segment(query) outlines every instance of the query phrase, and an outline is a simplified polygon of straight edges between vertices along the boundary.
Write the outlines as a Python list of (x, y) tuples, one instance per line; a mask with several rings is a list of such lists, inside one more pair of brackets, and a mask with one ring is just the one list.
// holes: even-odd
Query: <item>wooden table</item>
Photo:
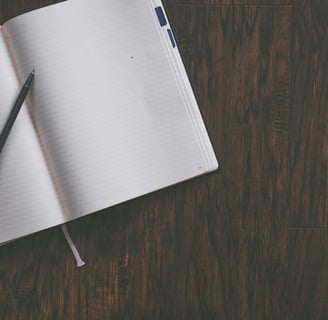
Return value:
[[(151, 194), (70, 223), (69, 228), (87, 265), (81, 269), (77, 268), (59, 227), (30, 236), (0, 248), (0, 319), (174, 319), (265, 320), (269, 319), (310, 320), (328, 319), (328, 202), (327, 198), (328, 150), (328, 3), (323, 0), (271, 0), (169, 0), (165, 4), (170, 17), (214, 147), (223, 164), (220, 171)], [(0, 23), (27, 11), (60, 1), (38, 0), (0, 0)]]

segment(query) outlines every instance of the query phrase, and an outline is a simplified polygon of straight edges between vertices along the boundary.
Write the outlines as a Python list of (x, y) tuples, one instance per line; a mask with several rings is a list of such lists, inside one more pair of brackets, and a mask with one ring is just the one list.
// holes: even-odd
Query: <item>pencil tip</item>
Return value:
[(34, 75), (35, 73), (35, 69), (32, 69), (34, 70), (30, 73)]

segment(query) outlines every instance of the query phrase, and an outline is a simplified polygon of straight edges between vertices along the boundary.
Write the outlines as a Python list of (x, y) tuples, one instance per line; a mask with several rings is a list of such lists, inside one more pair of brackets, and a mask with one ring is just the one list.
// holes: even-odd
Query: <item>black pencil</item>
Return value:
[(0, 154), (6, 142), (14, 123), (21, 108), (29, 91), (32, 81), (34, 77), (35, 70), (33, 70), (28, 77), (14, 105), (6, 123), (2, 132), (0, 136)]

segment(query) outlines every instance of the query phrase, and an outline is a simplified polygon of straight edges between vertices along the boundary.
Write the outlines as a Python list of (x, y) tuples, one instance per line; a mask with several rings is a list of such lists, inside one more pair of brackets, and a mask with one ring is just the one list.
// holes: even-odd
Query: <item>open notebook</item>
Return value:
[(0, 30), (0, 131), (3, 126), (24, 81), (31, 70), (36, 69), (36, 74), (29, 98), (23, 107), (0, 157), (0, 243), (51, 227), (216, 169), (218, 165), (161, 1), (155, 0), (124, 1), (120, 0), (71, 0), (31, 12), (13, 19), (3, 25)]

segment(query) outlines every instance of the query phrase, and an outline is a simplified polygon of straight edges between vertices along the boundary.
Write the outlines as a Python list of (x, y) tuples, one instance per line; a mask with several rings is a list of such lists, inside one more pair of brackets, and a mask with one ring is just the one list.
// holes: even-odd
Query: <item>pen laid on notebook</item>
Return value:
[(21, 108), (29, 91), (32, 82), (34, 77), (35, 70), (33, 70), (28, 77), (14, 105), (6, 123), (2, 132), (1, 131), (0, 140), (0, 154), (6, 142), (14, 123)]

